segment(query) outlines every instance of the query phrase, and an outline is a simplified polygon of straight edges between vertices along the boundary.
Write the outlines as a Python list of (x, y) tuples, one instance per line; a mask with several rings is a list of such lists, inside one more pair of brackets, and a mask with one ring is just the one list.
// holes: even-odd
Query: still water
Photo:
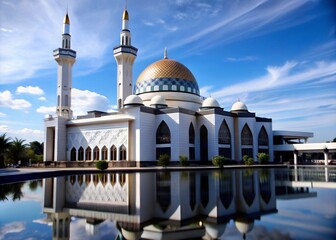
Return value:
[(336, 168), (280, 168), (276, 169), (242, 169), (210, 171), (159, 172), (90, 174), (66, 176), (5, 185), (0, 185), (0, 239), (207, 239), (336, 239)]

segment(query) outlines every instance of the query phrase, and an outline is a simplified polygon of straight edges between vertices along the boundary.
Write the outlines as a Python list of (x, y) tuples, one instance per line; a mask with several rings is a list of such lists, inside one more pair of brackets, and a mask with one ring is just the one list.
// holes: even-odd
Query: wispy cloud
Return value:
[(40, 87), (36, 86), (37, 87), (27, 86), (28, 87), (19, 86), (16, 91), (16, 94), (22, 94), (24, 93), (34, 95), (44, 95), (44, 92)]
[(322, 78), (331, 76), (336, 74), (336, 61), (332, 61), (328, 62), (318, 62), (311, 64), (306, 63), (288, 62), (281, 66), (267, 66), (267, 73), (263, 76), (241, 83), (235, 84), (228, 87), (223, 88), (217, 91), (213, 92), (213, 96), (220, 99), (226, 96), (235, 95), (238, 97), (242, 94), (247, 93), (257, 92), (281, 87), (290, 86), (301, 83), (306, 82), (310, 82)]
[(13, 96), (10, 91), (3, 91), (5, 92), (0, 92), (0, 107), (5, 107), (17, 110), (23, 109), (27, 109), (31, 107), (31, 103), (23, 99), (17, 99), (13, 98)]
[[(0, 14), (4, 20), (1, 24), (0, 36), (2, 44), (0, 44), (0, 84), (5, 84), (23, 81), (34, 76), (43, 74), (43, 71), (48, 71), (55, 68), (55, 64), (52, 58), (52, 50), (61, 46), (62, 24), (66, 9), (66, 4), (58, 1), (50, 1), (36, 0), (33, 5), (28, 2), (21, 2), (15, 5), (2, 1), (0, 4)], [(71, 33), (73, 37), (72, 42), (73, 48), (79, 52), (78, 59), (82, 61), (78, 65), (78, 71), (89, 68), (93, 69), (97, 69), (104, 65), (107, 61), (103, 56), (110, 50), (111, 41), (105, 39), (115, 39), (109, 26), (109, 22), (113, 22), (111, 18), (114, 10), (108, 10), (102, 6), (107, 4), (98, 5), (91, 1), (85, 1), (80, 3), (73, 2), (70, 9)], [(98, 23), (94, 19), (98, 17), (105, 20)], [(36, 12), (37, 10), (39, 14), (27, 14), (27, 12)], [(80, 12), (86, 14), (76, 15)], [(89, 9), (95, 8), (94, 12)], [(77, 9), (73, 13), (72, 9)]]
[(254, 61), (258, 60), (258, 57), (254, 56), (246, 56), (242, 57), (228, 57), (226, 58), (226, 62), (237, 62), (250, 61)]

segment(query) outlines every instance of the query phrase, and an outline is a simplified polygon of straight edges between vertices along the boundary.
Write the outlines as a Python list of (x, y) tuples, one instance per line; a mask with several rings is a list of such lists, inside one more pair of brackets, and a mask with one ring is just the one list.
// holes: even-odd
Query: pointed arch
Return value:
[(230, 159), (231, 159), (232, 155), (231, 150), (231, 134), (228, 126), (225, 120), (226, 119), (224, 119), (221, 124), (218, 133), (218, 144), (222, 144), (227, 146), (220, 146), (218, 149), (218, 155), (226, 157)]
[(242, 157), (245, 155), (249, 156), (249, 157), (253, 158), (253, 136), (251, 131), (248, 125), (249, 124), (245, 124), (241, 132), (241, 151)]
[(164, 122), (166, 121), (162, 121), (158, 127), (156, 133), (156, 144), (167, 144), (171, 143), (171, 136), (170, 131), (168, 125)]
[(90, 147), (87, 147), (85, 151), (85, 160), (91, 160), (91, 157), (92, 151)]
[(70, 159), (72, 161), (76, 161), (76, 148), (73, 147), (71, 150), (71, 153), (70, 156), (71, 154)]
[(218, 144), (231, 144), (231, 134), (228, 126), (225, 120), (226, 119), (224, 119), (219, 129), (218, 136)]
[(111, 149), (110, 147), (110, 160), (117, 160), (117, 149), (115, 145), (112, 145)]
[(241, 145), (253, 145), (253, 136), (251, 131), (248, 125), (246, 124), (245, 124), (242, 130), (241, 135)]
[(107, 160), (108, 156), (108, 150), (106, 146), (103, 146), (102, 151), (102, 160)]
[(156, 200), (160, 207), (163, 212), (166, 212), (171, 204), (171, 173), (169, 172), (159, 172), (157, 173), (156, 174)]
[(83, 147), (80, 147), (78, 151), (78, 160), (83, 161), (84, 159), (84, 151)]
[(189, 144), (195, 144), (195, 132), (194, 128), (193, 123), (190, 123), (189, 130)]
[(267, 132), (264, 126), (263, 125), (259, 132), (258, 137), (258, 153), (264, 153), (268, 154), (269, 152), (269, 140)]
[(125, 146), (123, 145), (121, 145), (119, 149), (119, 159), (122, 160), (126, 160), (127, 158), (127, 150)]
[(100, 147), (96, 146), (95, 147), (93, 150), (93, 160), (99, 160), (99, 148)]
[(200, 129), (200, 153), (201, 161), (204, 162), (208, 161), (208, 131), (207, 129), (203, 124)]

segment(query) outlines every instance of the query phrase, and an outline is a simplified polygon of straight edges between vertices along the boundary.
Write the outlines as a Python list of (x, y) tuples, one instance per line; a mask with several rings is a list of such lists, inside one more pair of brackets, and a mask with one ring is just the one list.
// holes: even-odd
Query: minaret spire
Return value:
[(63, 22), (62, 47), (57, 49), (53, 51), (54, 59), (58, 64), (57, 97), (57, 109), (56, 111), (58, 116), (64, 117), (68, 119), (72, 118), (71, 103), (72, 74), (72, 67), (76, 60), (76, 51), (72, 50), (71, 47), (70, 23), (70, 19), (68, 13), (68, 9)]
[(167, 48), (165, 46), (164, 53), (164, 59), (168, 59), (168, 57)]
[(118, 83), (117, 84), (117, 101), (118, 109), (121, 109), (125, 100), (127, 96), (132, 95), (132, 72), (133, 64), (137, 55), (137, 49), (131, 45), (131, 33), (128, 26), (129, 22), (129, 15), (127, 10), (125, 6), (122, 17), (122, 30), (120, 34), (120, 45), (114, 48), (114, 56), (117, 62), (118, 67), (117, 78)]

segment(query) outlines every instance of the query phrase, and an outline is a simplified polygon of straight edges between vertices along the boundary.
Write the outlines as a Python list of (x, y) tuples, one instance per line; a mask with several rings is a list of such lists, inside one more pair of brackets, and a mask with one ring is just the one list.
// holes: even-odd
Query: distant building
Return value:
[[(45, 120), (45, 142), (44, 161), (78, 161), (101, 160), (126, 161), (131, 162), (135, 165), (144, 165), (155, 162), (161, 154), (168, 154), (172, 161), (178, 161), (180, 155), (186, 155), (189, 160), (199, 163), (206, 163), (218, 154), (239, 162), (245, 154), (256, 159), (257, 153), (264, 152), (270, 155), (272, 162), (274, 158), (274, 146), (273, 139), (277, 140), (281, 139), (281, 135), (274, 135), (272, 129), (272, 119), (259, 117), (254, 113), (250, 112), (245, 104), (239, 100), (233, 104), (230, 111), (225, 111), (213, 97), (204, 98), (200, 94), (198, 84), (192, 72), (185, 66), (177, 61), (168, 58), (167, 51), (164, 52), (164, 58), (148, 66), (138, 77), (133, 86), (133, 80), (132, 67), (137, 55), (137, 49), (131, 43), (131, 33), (128, 26), (129, 22), (128, 10), (124, 10), (122, 20), (122, 30), (120, 34), (120, 45), (114, 48), (114, 54), (117, 64), (117, 97), (118, 111), (114, 113), (109, 113), (98, 111), (91, 111), (85, 116), (80, 116), (73, 118), (71, 108), (72, 69), (76, 59), (76, 52), (71, 49), (70, 21), (67, 13), (65, 17), (62, 39), (62, 48), (54, 49), (54, 57), (58, 64), (57, 107), (56, 116), (47, 116)], [(276, 151), (276, 159), (283, 161), (281, 151)], [(307, 139), (312, 133), (297, 133)]]

